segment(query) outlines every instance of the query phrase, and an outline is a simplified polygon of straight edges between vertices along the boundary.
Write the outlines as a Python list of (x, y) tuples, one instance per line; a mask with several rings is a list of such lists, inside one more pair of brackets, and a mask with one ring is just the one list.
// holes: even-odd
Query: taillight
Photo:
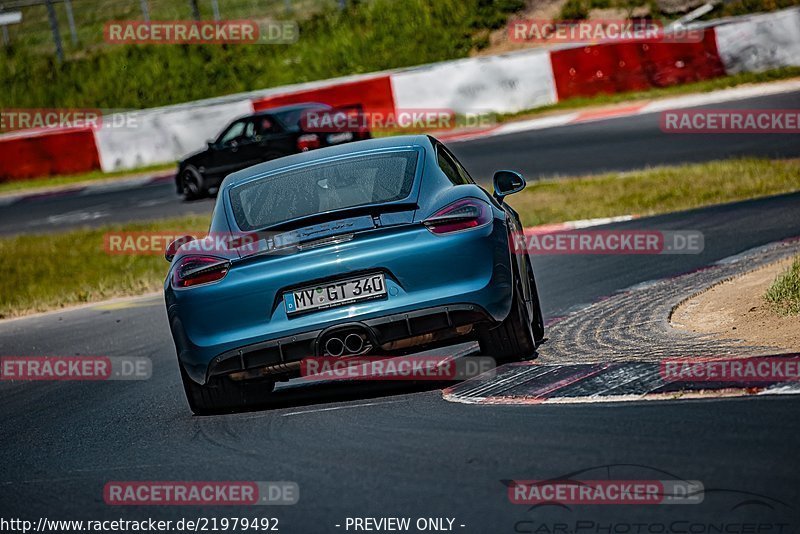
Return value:
[(180, 288), (185, 287), (189, 287), (218, 281), (225, 277), (230, 267), (230, 262), (224, 259), (212, 256), (202, 256), (193, 255), (182, 257), (173, 272), (173, 285)]
[(490, 207), (487, 203), (477, 199), (470, 198), (460, 200), (447, 206), (424, 221), (425, 226), (432, 232), (436, 234), (445, 234), (465, 230), (482, 226), (488, 223), (492, 220), (492, 212)]
[(306, 134), (300, 136), (297, 141), (297, 146), (298, 150), (302, 151), (306, 151), (319, 148), (321, 144), (319, 136), (315, 134)]

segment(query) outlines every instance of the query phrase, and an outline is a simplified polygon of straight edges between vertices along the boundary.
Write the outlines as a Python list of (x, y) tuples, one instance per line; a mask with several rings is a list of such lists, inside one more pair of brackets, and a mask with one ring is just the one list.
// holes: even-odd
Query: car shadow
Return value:
[[(252, 404), (236, 410), (221, 412), (215, 415), (254, 412), (308, 406), (315, 406), (345, 402), (360, 401), (441, 390), (458, 384), (466, 380), (357, 380), (345, 379), (323, 380), (310, 380), (301, 378), (278, 383), (274, 392), (262, 402)], [(539, 355), (535, 351), (521, 361), (534, 361)], [(475, 351), (467, 353), (464, 357), (479, 356), (475, 345)], [(495, 370), (505, 365), (501, 364)]]

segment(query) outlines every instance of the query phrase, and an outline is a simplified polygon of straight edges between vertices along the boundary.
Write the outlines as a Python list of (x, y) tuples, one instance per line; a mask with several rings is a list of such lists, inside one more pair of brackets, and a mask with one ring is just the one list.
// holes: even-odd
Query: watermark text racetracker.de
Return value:
[(118, 380), (148, 380), (152, 374), (152, 363), (149, 357), (70, 356), (2, 356), (0, 360), (0, 381), (95, 381)]
[(760, 134), (800, 134), (800, 109), (703, 109), (701, 110), (668, 110), (661, 113), (660, 122), (661, 130), (666, 133), (689, 134), (735, 134), (739, 133)]
[[(747, 489), (709, 487), (705, 481), (684, 478), (657, 467), (631, 463), (618, 463), (570, 470), (568, 474), (531, 480), (501, 480), (508, 500), (526, 515), (514, 523), (511, 532), (531, 534), (781, 534), (793, 532), (785, 520), (794, 512), (791, 505), (776, 498)], [(728, 513), (713, 513), (721, 509)]]
[(527, 481), (513, 481), (508, 487), (508, 497), (511, 503), (528, 505), (550, 503), (589, 505), (631, 505), (698, 504), (703, 501), (703, 486), (700, 481), (670, 480), (531, 480)]
[(183, 20), (149, 21), (132, 20), (107, 21), (104, 28), (104, 40), (110, 44), (146, 44), (150, 45), (167, 44), (292, 44), (299, 40), (299, 27), (296, 21), (265, 21), (243, 20), (207, 21)]
[(103, 235), (103, 249), (107, 255), (163, 255), (172, 244), (175, 252), (179, 249), (187, 253), (222, 253), (236, 251), (244, 255), (271, 253), (284, 254), (295, 252), (303, 239), (298, 231), (276, 232), (203, 232), (179, 230), (175, 231), (163, 230), (165, 231), (116, 231), (108, 232)]
[(140, 124), (138, 114), (134, 112), (130, 113), (111, 113), (104, 115), (102, 110), (94, 108), (8, 108), (0, 110), (0, 133), (4, 133), (27, 130), (33, 130), (102, 129), (133, 129), (138, 128)]
[(102, 497), (107, 505), (118, 506), (222, 506), (277, 505), (295, 505), (300, 497), (298, 483), (290, 481), (113, 481), (105, 484)]
[(370, 356), (339, 358), (323, 357), (311, 357), (301, 360), (300, 373), (303, 380), (362, 380), (461, 381), (478, 376), (493, 377), (496, 371), (497, 363), (493, 357), (475, 356), (456, 358), (447, 356), (419, 355), (398, 357), (388, 356)]
[(475, 110), (459, 113), (447, 108), (400, 108), (392, 110), (366, 110), (353, 106), (343, 106), (330, 109), (311, 109), (304, 112), (299, 120), (303, 131), (318, 133), (360, 133), (382, 131), (435, 131), (452, 130), (457, 128), (472, 129), (496, 126), (496, 115), (486, 110)]
[(661, 360), (660, 373), (662, 378), (671, 382), (777, 382), (795, 382), (800, 381), (800, 354), (776, 357), (726, 358), (722, 357), (686, 358)]
[(663, 24), (659, 21), (646, 19), (608, 19), (574, 20), (522, 19), (512, 19), (508, 25), (508, 37), (511, 42), (546, 43), (583, 43), (625, 41), (675, 43), (700, 43), (704, 37), (704, 30), (684, 27), (675, 27), (666, 32)]
[(590, 254), (605, 255), (618, 254), (622, 255), (675, 254), (700, 254), (704, 248), (704, 235), (699, 231), (689, 230), (679, 231), (641, 230), (586, 230), (540, 231), (534, 229), (530, 231), (513, 233), (512, 246), (514, 252), (518, 254), (536, 254), (545, 255), (568, 254)]

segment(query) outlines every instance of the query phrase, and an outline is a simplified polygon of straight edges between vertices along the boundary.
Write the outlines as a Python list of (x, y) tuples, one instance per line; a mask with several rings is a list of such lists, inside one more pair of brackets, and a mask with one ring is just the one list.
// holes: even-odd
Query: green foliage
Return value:
[(57, 107), (146, 108), (276, 86), (465, 57), (475, 45), (476, 32), (501, 26), (510, 13), (523, 5), (522, 0), (372, 0), (350, 3), (344, 12), (331, 5), (301, 21), (299, 42), (289, 45), (128, 45), (100, 46), (70, 58), (60, 66), (53, 57), (18, 46), (0, 54), (0, 107)]
[(531, 180), (530, 185), (522, 192), (509, 198), (509, 202), (519, 213), (525, 226), (580, 219), (631, 214), (649, 215), (772, 195), (800, 190), (800, 160), (770, 160), (749, 158), (745, 159), (660, 167), (624, 173), (609, 173), (596, 176), (550, 180)]
[(588, 17), (590, 8), (588, 2), (585, 0), (567, 0), (561, 11), (560, 18), (562, 20), (582, 20)]
[(136, 295), (158, 290), (162, 285), (168, 266), (161, 254), (147, 255), (124, 255), (107, 253), (104, 248), (105, 233), (122, 231), (191, 233), (208, 231), (208, 216), (187, 216), (182, 218), (146, 223), (139, 223), (42, 235), (26, 235), (0, 238), (0, 318), (17, 316), (27, 313), (106, 299), (117, 296)]
[[(666, 15), (660, 11), (657, 0), (568, 0), (562, 9), (560, 16), (561, 20), (578, 20), (588, 18), (591, 9), (603, 9), (614, 8), (624, 10), (629, 17), (635, 9), (641, 7), (649, 7), (649, 12), (656, 20)], [(748, 14), (774, 11), (800, 5), (800, 0), (731, 0), (718, 5), (709, 13), (700, 18), (704, 21), (722, 17), (739, 16)]]
[(717, 16), (737, 16), (754, 13), (763, 12), (768, 12), (786, 8), (800, 4), (799, 0), (733, 0), (723, 4)]
[(788, 270), (778, 277), (765, 294), (765, 298), (771, 305), (774, 311), (781, 315), (800, 315), (800, 257), (797, 256)]

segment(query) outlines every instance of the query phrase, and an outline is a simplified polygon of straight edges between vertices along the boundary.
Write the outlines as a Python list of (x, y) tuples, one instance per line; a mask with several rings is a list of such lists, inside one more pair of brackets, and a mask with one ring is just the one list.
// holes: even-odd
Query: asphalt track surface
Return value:
[[(441, 400), (440, 384), (282, 385), (271, 409), (218, 417), (191, 417), (185, 403), (160, 297), (121, 305), (101, 306), (0, 323), (0, 354), (144, 356), (153, 360), (153, 378), (139, 382), (0, 384), (0, 518), (51, 519), (172, 519), (206, 517), (278, 517), (281, 532), (345, 532), (346, 517), (449, 517), (456, 532), (711, 532), (722, 523), (732, 532), (747, 532), (744, 522), (762, 526), (758, 532), (800, 532), (799, 398), (793, 396), (605, 405), (519, 407), (460, 405)], [(800, 152), (797, 136), (669, 136), (659, 131), (657, 115), (646, 115), (453, 144), (454, 151), (477, 176), (486, 177), (497, 167), (517, 168), (529, 176), (571, 174), (740, 156), (796, 157)], [(683, 273), (762, 244), (800, 235), (800, 193), (615, 224), (613, 228), (688, 229), (705, 232), (705, 252), (689, 256), (540, 256), (533, 258), (546, 318), (553, 319), (634, 284)], [(211, 201), (181, 203), (164, 184), (125, 191), (41, 199), (1, 208), (0, 233), (42, 231), (210, 211)], [(510, 503), (502, 480), (564, 478), (579, 471), (582, 479), (700, 479), (706, 490), (702, 505), (529, 507)], [(300, 486), (300, 503), (284, 507), (113, 507), (103, 504), (103, 485), (113, 480), (215, 480), (296, 481)], [(736, 103), (728, 107), (797, 107), (797, 93)]]
[[(479, 182), (488, 187), (494, 171), (502, 167), (521, 171), (529, 180), (557, 175), (578, 175), (605, 171), (638, 169), (646, 166), (705, 161), (748, 156), (778, 158), (800, 157), (800, 134), (726, 134), (708, 135), (663, 133), (659, 125), (659, 112), (493, 137), (452, 144), (452, 149)], [(55, 231), (83, 226), (93, 226), (190, 214), (211, 214), (213, 199), (185, 203), (178, 197), (171, 183), (160, 183), (131, 189), (75, 195), (71, 194), (49, 196), (27, 200), (0, 208), (0, 235)], [(800, 91), (737, 101), (703, 107), (754, 109), (758, 108), (793, 109), (800, 107)]]
[[(154, 298), (121, 306), (100, 306), (0, 323), (0, 346), (4, 355), (80, 355), (145, 356), (153, 359), (153, 378), (142, 382), (0, 384), (0, 517), (32, 519), (172, 519), (206, 517), (278, 517), (281, 533), (344, 532), (347, 517), (454, 517), (453, 531), (485, 533), (520, 532), (561, 533), (667, 532), (800, 533), (800, 419), (800, 396), (586, 405), (532, 406), (475, 406), (443, 402), (438, 384), (295, 385), (280, 388), (273, 408), (233, 415), (192, 418), (185, 403), (161, 298)], [(687, 256), (536, 256), (533, 260), (546, 316), (551, 319), (630, 286), (696, 269), (762, 244), (800, 235), (800, 193), (618, 223), (611, 228), (690, 229), (704, 231), (706, 247), (702, 254)], [(112, 507), (102, 501), (105, 482), (129, 480), (219, 480), (296, 481), (301, 491), (298, 505), (279, 507)], [(531, 506), (510, 504), (503, 480), (539, 480), (572, 476), (584, 479), (701, 480), (705, 489), (703, 503), (692, 505)]]

